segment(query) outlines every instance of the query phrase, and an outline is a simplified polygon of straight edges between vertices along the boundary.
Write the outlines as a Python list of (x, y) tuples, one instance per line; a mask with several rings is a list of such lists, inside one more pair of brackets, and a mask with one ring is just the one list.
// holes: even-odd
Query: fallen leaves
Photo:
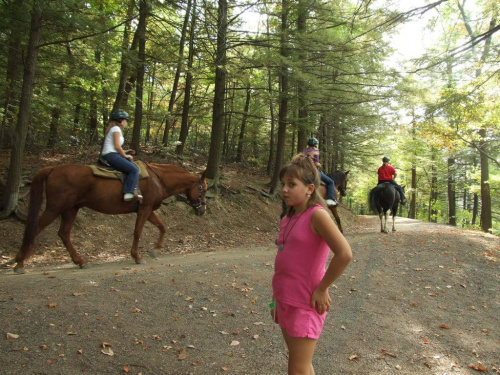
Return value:
[(178, 349), (178, 355), (177, 359), (180, 360), (184, 360), (186, 359), (188, 355), (187, 351), (183, 348), (179, 348), (181, 349)]
[(473, 364), (469, 364), (469, 366), (468, 367), (480, 372), (489, 372), (489, 370), (485, 367), (480, 364), (478, 365)]
[(9, 340), (14, 339), (18, 339), (19, 337), (19, 335), (17, 334), (11, 333), (7, 333), (6, 335), (6, 339)]
[(103, 349), (101, 350), (101, 354), (102, 353), (109, 356), (113, 356), (114, 354), (113, 350), (111, 349), (112, 345), (111, 343), (103, 342), (102, 341), (100, 345)]
[(391, 357), (396, 358), (397, 358), (397, 355), (390, 352), (384, 349), (381, 349), (381, 352)]

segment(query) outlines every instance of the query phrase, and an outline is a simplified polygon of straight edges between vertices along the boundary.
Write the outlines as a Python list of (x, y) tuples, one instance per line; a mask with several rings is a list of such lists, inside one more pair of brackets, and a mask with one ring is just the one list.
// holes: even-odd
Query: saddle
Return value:
[[(91, 165), (89, 166), (92, 170), (94, 176), (99, 177), (111, 179), (120, 179), (123, 184), (124, 178), (124, 173), (113, 168), (99, 165)], [(133, 162), (139, 169), (139, 179), (148, 178), (149, 176), (147, 171), (146, 166), (142, 161)]]

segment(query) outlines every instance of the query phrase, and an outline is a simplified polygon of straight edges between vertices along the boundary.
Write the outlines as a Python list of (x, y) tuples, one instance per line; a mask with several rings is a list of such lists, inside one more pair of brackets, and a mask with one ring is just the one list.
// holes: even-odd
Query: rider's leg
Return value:
[(394, 180), (390, 180), (389, 182), (395, 186), (395, 187), (398, 191), (400, 195), (400, 200), (403, 204), (406, 203), (406, 198), (403, 190), (401, 186), (397, 184)]
[(325, 183), (326, 184), (327, 192), (326, 201), (327, 199), (327, 204), (331, 206), (336, 206), (337, 204), (335, 192), (334, 180), (332, 179), (324, 173), (320, 171), (320, 175), (321, 181)]
[(134, 191), (138, 184), (139, 176), (139, 170), (137, 166), (133, 163), (119, 154), (117, 153), (110, 153), (103, 156), (108, 163), (113, 167), (118, 170), (126, 174), (123, 186), (122, 192), (125, 194), (132, 194), (133, 196)]

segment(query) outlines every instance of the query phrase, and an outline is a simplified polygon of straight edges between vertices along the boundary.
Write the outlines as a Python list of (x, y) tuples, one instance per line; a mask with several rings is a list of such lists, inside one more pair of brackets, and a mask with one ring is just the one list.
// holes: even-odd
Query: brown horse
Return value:
[[(346, 196), (347, 182), (348, 181), (347, 177), (349, 170), (345, 172), (341, 170), (336, 171), (327, 175), (334, 180), (336, 190), (342, 197)], [(330, 206), (328, 207), (333, 215), (340, 231), (343, 233), (343, 229), (341, 223), (340, 217), (337, 211), (337, 206), (334, 207)], [(321, 185), (319, 189), (321, 195), (325, 200), (327, 193), (326, 186)]]
[[(180, 167), (168, 164), (147, 164), (148, 178), (139, 180), (139, 187), (144, 197), (142, 202), (135, 200), (123, 202), (122, 184), (119, 180), (109, 179), (94, 176), (91, 168), (83, 165), (68, 164), (54, 167), (45, 167), (38, 172), (32, 182), (29, 212), (21, 248), (13, 261), (18, 262), (13, 271), (19, 273), (25, 273), (24, 262), (30, 255), (33, 250), (36, 236), (60, 215), (61, 221), (58, 233), (71, 257), (72, 261), (81, 268), (85, 268), (86, 262), (76, 251), (70, 239), (70, 233), (80, 208), (86, 207), (105, 214), (116, 214), (137, 213), (131, 255), (137, 264), (144, 263), (138, 251), (138, 244), (146, 219), (159, 229), (160, 235), (154, 250), (160, 250), (163, 244), (166, 228), (156, 211), (161, 205), (163, 200), (172, 195), (182, 193), (186, 195), (187, 201), (195, 210), (196, 215), (204, 215), (206, 208), (205, 195), (207, 188), (204, 171), (201, 176), (191, 173)], [(45, 211), (39, 216), (43, 199), (44, 184), (45, 188), (46, 206)]]

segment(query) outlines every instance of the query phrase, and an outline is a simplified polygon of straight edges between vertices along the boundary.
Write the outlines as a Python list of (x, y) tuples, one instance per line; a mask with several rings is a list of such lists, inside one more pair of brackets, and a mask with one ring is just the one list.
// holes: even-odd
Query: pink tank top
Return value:
[(330, 249), (324, 240), (311, 230), (311, 218), (316, 209), (324, 209), (319, 205), (315, 205), (302, 213), (296, 214), (290, 218), (286, 216), (281, 220), (278, 241), (278, 250), (275, 260), (275, 270), (272, 282), (274, 297), (280, 302), (304, 309), (313, 310), (310, 305), (312, 294), (319, 284), (325, 273), (325, 266), (328, 259)]

